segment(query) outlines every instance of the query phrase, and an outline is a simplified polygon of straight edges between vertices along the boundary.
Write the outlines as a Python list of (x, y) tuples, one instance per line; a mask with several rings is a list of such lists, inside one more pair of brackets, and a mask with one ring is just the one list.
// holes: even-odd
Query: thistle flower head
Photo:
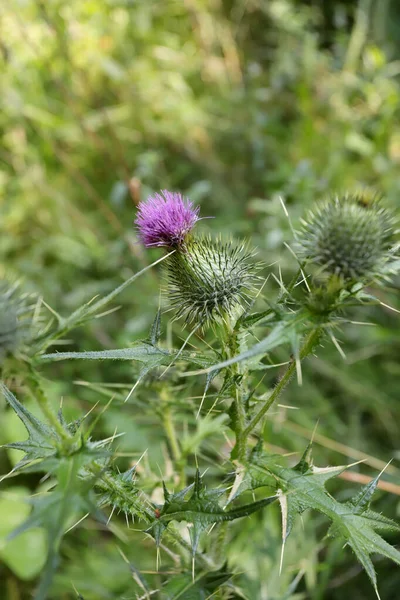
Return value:
[(173, 248), (181, 246), (196, 223), (199, 219), (199, 207), (195, 208), (190, 200), (185, 198), (179, 193), (163, 190), (161, 194), (156, 194), (148, 198), (146, 202), (141, 202), (138, 207), (138, 213), (135, 222), (137, 226), (140, 240), (146, 247), (161, 246)]
[(245, 246), (219, 240), (213, 241), (209, 236), (196, 239), (191, 239), (187, 245), (170, 256), (167, 263), (169, 286), (169, 293), (171, 301), (178, 311), (177, 317), (183, 316), (187, 322), (196, 322), (202, 325), (208, 324), (216, 318), (231, 314), (234, 309), (247, 303), (248, 293), (252, 291), (257, 267), (251, 261), (253, 254), (246, 250)]
[(388, 271), (388, 264), (393, 256), (394, 219), (390, 212), (381, 205), (379, 199), (361, 195), (337, 197), (330, 201), (322, 204), (315, 210), (309, 213), (308, 219), (302, 222), (302, 226), (297, 243), (297, 249), (300, 257), (322, 267), (323, 271), (330, 275), (336, 275), (346, 281), (357, 281), (379, 279), (385, 276)]

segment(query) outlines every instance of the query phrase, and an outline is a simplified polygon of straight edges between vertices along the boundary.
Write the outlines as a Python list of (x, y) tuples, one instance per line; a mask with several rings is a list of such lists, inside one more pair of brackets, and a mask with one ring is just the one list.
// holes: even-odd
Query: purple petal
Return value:
[(160, 194), (156, 194), (148, 198), (146, 202), (141, 202), (138, 207), (138, 213), (135, 222), (137, 226), (140, 240), (146, 247), (159, 246), (175, 247), (181, 245), (184, 241), (187, 235), (191, 230), (199, 219), (199, 207), (194, 207), (192, 202), (188, 199), (183, 198), (180, 193), (163, 190)]

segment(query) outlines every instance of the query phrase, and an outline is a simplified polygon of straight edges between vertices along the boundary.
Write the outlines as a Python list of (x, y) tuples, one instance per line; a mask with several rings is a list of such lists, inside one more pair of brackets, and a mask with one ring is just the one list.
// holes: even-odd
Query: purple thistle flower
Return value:
[(138, 208), (138, 213), (135, 222), (137, 226), (140, 240), (147, 247), (159, 246), (176, 247), (182, 245), (186, 237), (199, 219), (199, 207), (195, 208), (190, 200), (185, 198), (179, 193), (162, 190), (161, 194), (156, 194), (150, 197), (144, 202), (140, 202)]

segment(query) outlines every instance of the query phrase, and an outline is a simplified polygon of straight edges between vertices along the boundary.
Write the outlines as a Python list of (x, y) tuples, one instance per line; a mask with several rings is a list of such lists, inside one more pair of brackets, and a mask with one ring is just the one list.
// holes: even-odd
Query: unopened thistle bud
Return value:
[(18, 293), (18, 286), (6, 280), (0, 280), (0, 362), (8, 352), (13, 352), (19, 347), (26, 335), (27, 318), (27, 314), (31, 309), (26, 300), (26, 296), (20, 296)]
[(169, 292), (172, 305), (176, 307), (178, 317), (184, 317), (187, 323), (195, 322), (201, 325), (205, 325), (218, 318), (228, 316), (239, 307), (247, 303), (253, 287), (257, 268), (251, 261), (253, 254), (245, 249), (245, 245), (236, 245), (232, 242), (214, 241), (208, 237), (202, 237), (197, 239), (192, 239), (184, 246), (171, 255), (168, 260), (168, 267)]
[(145, 201), (140, 203), (138, 207), (138, 213), (135, 222), (137, 226), (140, 240), (145, 247), (157, 247), (161, 246), (169, 248), (176, 248), (182, 245), (198, 220), (199, 220), (199, 207), (195, 208), (190, 200), (183, 198), (181, 194), (164, 190), (163, 189), (162, 194), (156, 194)]
[(302, 221), (302, 226), (297, 243), (297, 250), (300, 257), (320, 266), (325, 273), (338, 276), (345, 281), (358, 281), (380, 279), (390, 271), (389, 264), (394, 255), (393, 249), (394, 219), (390, 212), (381, 205), (378, 199), (360, 195), (345, 195), (324, 203), (309, 213), (307, 220)]

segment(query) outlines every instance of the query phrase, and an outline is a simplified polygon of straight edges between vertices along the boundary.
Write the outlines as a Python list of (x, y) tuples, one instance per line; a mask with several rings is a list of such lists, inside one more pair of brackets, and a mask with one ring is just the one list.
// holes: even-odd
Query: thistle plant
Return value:
[[(311, 440), (297, 464), (266, 451), (262, 429), (270, 411), (296, 373), (301, 385), (303, 360), (317, 352), (321, 342), (329, 340), (338, 346), (335, 331), (346, 328), (348, 311), (353, 305), (381, 304), (366, 284), (382, 285), (398, 267), (393, 215), (378, 201), (349, 195), (328, 200), (307, 215), (292, 247), (299, 260), (297, 273), (286, 283), (279, 279), (279, 295), (262, 307), (260, 274), (262, 267), (246, 244), (198, 234), (193, 230), (199, 219), (199, 209), (178, 193), (165, 191), (140, 204), (136, 221), (138, 236), (145, 247), (161, 247), (166, 252), (161, 259), (167, 283), (164, 295), (175, 326), (186, 327), (195, 343), (186, 351), (186, 344), (166, 347), (162, 340), (162, 309), (157, 312), (148, 337), (126, 348), (92, 351), (48, 352), (48, 348), (73, 328), (109, 311), (109, 304), (140, 272), (103, 298), (79, 308), (66, 319), (55, 314), (49, 324), (31, 341), (29, 352), (20, 359), (28, 365), (25, 387), (38, 401), (44, 413), (44, 423), (32, 415), (5, 385), (2, 390), (8, 403), (24, 423), (29, 438), (9, 445), (25, 454), (13, 471), (38, 472), (53, 476), (54, 485), (34, 503), (32, 515), (14, 534), (40, 524), (47, 531), (49, 544), (48, 559), (35, 598), (41, 600), (49, 596), (60, 559), (60, 550), (65, 533), (90, 515), (108, 527), (113, 516), (122, 513), (151, 537), (158, 550), (166, 547), (178, 554), (179, 574), (163, 580), (162, 598), (205, 598), (217, 592), (222, 599), (238, 597), (232, 583), (235, 578), (224, 563), (230, 523), (279, 503), (282, 514), (282, 553), (297, 517), (309, 508), (329, 519), (328, 537), (337, 538), (354, 551), (378, 595), (376, 572), (370, 555), (378, 553), (400, 564), (400, 552), (383, 539), (379, 533), (399, 530), (397, 524), (369, 507), (381, 473), (350, 499), (341, 503), (329, 494), (324, 486), (329, 479), (340, 475), (351, 466), (315, 467)], [(150, 466), (140, 467), (140, 460), (120, 471), (114, 436), (94, 441), (98, 416), (88, 425), (84, 419), (68, 424), (61, 411), (56, 416), (41, 385), (40, 364), (65, 360), (122, 360), (139, 363), (139, 374), (124, 402), (144, 401), (154, 409), (164, 427), (169, 459), (177, 475), (167, 484)], [(189, 453), (199, 448), (208, 431), (223, 431), (233, 448), (221, 467), (222, 475), (216, 479), (203, 474)], [(177, 383), (187, 382), (192, 376), (203, 383), (203, 393), (194, 409), (189, 401), (183, 403), (187, 414), (194, 417), (193, 439), (189, 445), (175, 420), (169, 397), (177, 392)], [(287, 360), (274, 388), (259, 396), (259, 371), (276, 366), (265, 361), (272, 351), (289, 347)], [(136, 583), (131, 590), (152, 595), (151, 583), (131, 565)], [(215, 391), (212, 407), (205, 411), (204, 402), (211, 385)], [(189, 525), (190, 542), (182, 533), (181, 523)], [(16, 323), (16, 308), (10, 303), (10, 314)]]

